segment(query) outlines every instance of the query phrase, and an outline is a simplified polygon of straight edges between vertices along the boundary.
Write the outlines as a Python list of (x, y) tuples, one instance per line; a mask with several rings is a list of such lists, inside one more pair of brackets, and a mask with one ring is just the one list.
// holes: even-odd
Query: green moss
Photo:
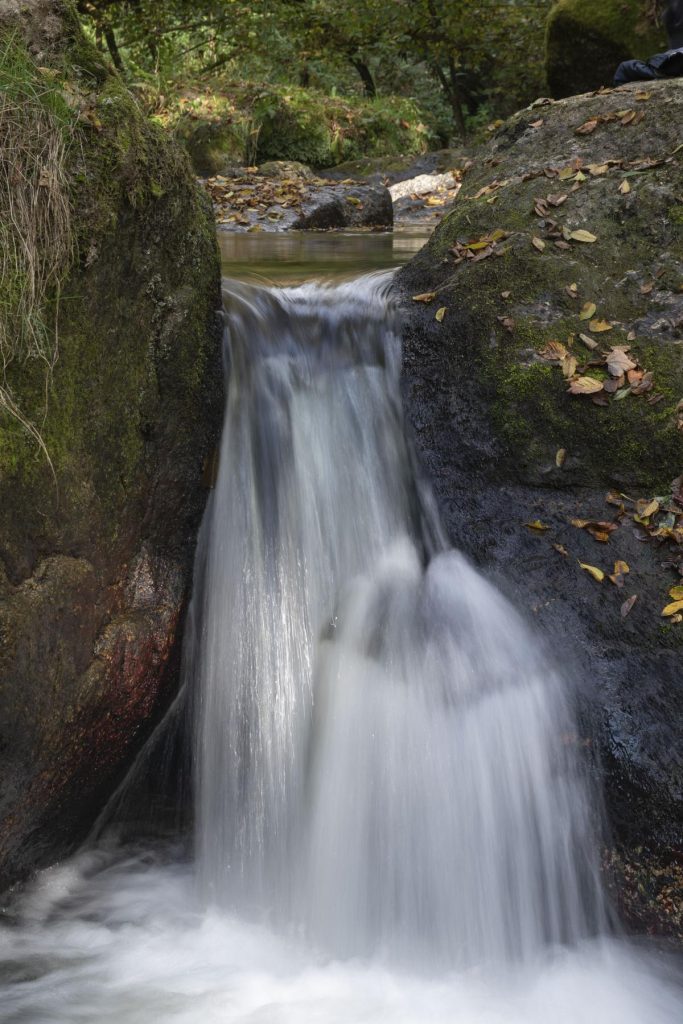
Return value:
[(669, 219), (676, 225), (683, 225), (683, 205), (677, 205), (670, 208), (668, 212)]
[(624, 59), (645, 58), (666, 47), (666, 36), (661, 26), (657, 25), (644, 0), (560, 0), (549, 13), (546, 37), (546, 73), (553, 97), (562, 97), (593, 90), (603, 85), (611, 85), (617, 65)]

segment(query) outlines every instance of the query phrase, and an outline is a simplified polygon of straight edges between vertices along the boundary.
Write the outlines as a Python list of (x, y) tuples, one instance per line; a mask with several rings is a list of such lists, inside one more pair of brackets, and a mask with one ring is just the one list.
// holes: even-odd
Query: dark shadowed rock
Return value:
[[(405, 298), (404, 389), (408, 415), (426, 475), (433, 483), (452, 541), (467, 552), (531, 620), (580, 687), (583, 720), (580, 736), (557, 740), (585, 745), (602, 765), (610, 823), (618, 842), (608, 857), (616, 871), (618, 897), (631, 924), (643, 930), (682, 936), (680, 871), (673, 875), (683, 836), (683, 623), (672, 625), (660, 615), (670, 588), (681, 580), (683, 549), (670, 541), (651, 539), (643, 528), (604, 499), (611, 488), (638, 499), (659, 496), (673, 507), (671, 481), (683, 471), (683, 436), (679, 403), (683, 396), (683, 151), (679, 150), (683, 110), (683, 82), (649, 83), (644, 97), (636, 86), (525, 110), (506, 122), (476, 159), (450, 212), (425, 248), (397, 277)], [(576, 359), (581, 372), (605, 378), (604, 364), (590, 366), (591, 359), (621, 343), (653, 374), (653, 391), (596, 406), (589, 397), (569, 396), (562, 369), (539, 355), (551, 340), (560, 341)], [(572, 519), (613, 520), (619, 524), (605, 544), (570, 523)], [(612, 574), (616, 559), (631, 567), (621, 586), (594, 580), (578, 563), (594, 565)], [(611, 330), (593, 333), (579, 314), (588, 301), (597, 305), (592, 319), (608, 321)], [(561, 230), (590, 232), (595, 242), (567, 241)], [(437, 292), (431, 304), (411, 302), (412, 294)], [(621, 607), (632, 594), (638, 600), (625, 618)], [(549, 529), (540, 532), (524, 525), (537, 519)], [(586, 348), (578, 334), (594, 338), (595, 349)], [(575, 130), (593, 120), (598, 123), (586, 134)], [(447, 307), (443, 324), (434, 319), (439, 307)], [(565, 289), (576, 284), (576, 299)]]
[[(177, 638), (189, 586), (195, 533), (206, 495), (200, 483), (204, 458), (218, 433), (221, 405), (219, 278), (214, 226), (208, 202), (194, 183), (186, 157), (141, 115), (129, 92), (82, 35), (70, 5), (44, 0), (0, 3), (0, 37), (5, 57), (35, 79), (61, 117), (54, 130), (67, 133), (66, 179), (71, 201), (74, 256), (70, 270), (60, 266), (58, 357), (46, 388), (45, 366), (35, 359), (10, 365), (6, 379), (24, 415), (38, 425), (55, 470), (15, 418), (0, 410), (0, 887), (65, 854), (79, 840), (173, 693), (176, 677)], [(55, 341), (54, 293), (46, 314), (50, 345)]]
[(658, 19), (657, 6), (644, 0), (560, 0), (549, 13), (546, 42), (546, 72), (551, 94), (558, 99), (611, 85), (617, 67), (622, 61), (635, 58), (644, 59), (650, 55), (666, 48), (666, 34)]

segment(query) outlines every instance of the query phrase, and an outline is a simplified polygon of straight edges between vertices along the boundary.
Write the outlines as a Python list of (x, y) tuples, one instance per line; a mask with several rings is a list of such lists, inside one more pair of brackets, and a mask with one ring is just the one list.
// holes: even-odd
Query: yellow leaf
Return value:
[(563, 376), (567, 379), (573, 377), (577, 369), (577, 360), (573, 355), (567, 354), (562, 361), (562, 368)]
[(435, 315), (435, 319), (440, 323), (442, 322), (446, 313), (447, 307), (442, 307), (437, 310)]
[(679, 612), (683, 611), (683, 599), (675, 601), (664, 608), (661, 613), (662, 617), (669, 617), (674, 615)]
[(655, 499), (654, 499), (646, 505), (642, 510), (639, 510), (639, 514), (644, 518), (648, 518), (657, 512), (659, 508), (659, 502)]
[(579, 320), (589, 320), (593, 317), (595, 313), (597, 308), (595, 303), (592, 302), (588, 302), (584, 304), (579, 315)]
[(673, 587), (669, 591), (669, 596), (675, 601), (683, 600), (683, 585), (678, 585)]
[(580, 377), (571, 382), (568, 391), (572, 394), (580, 395), (583, 394), (593, 394), (603, 390), (603, 383), (591, 377)]
[(530, 529), (543, 532), (551, 528), (544, 524), (538, 519), (531, 522), (523, 524)]
[(570, 238), (573, 240), (586, 243), (593, 243), (597, 241), (597, 237), (587, 230), (581, 229), (570, 232)]
[(590, 574), (591, 576), (599, 582), (603, 581), (605, 577), (605, 573), (600, 569), (594, 566), (584, 563), (579, 562), (580, 567)]
[(532, 244), (537, 250), (541, 252), (545, 250), (547, 244), (543, 240), (538, 237), (534, 236), (532, 239)]
[(614, 570), (615, 575), (619, 574), (624, 575), (630, 573), (630, 568), (628, 564), (621, 560), (615, 561)]
[(433, 301), (436, 297), (436, 292), (428, 292), (416, 295), (412, 297), (412, 301), (417, 302), (425, 303), (429, 303)]
[(597, 342), (588, 335), (581, 333), (579, 335), (580, 340), (591, 350), (595, 349), (597, 346)]
[(567, 453), (566, 449), (562, 448), (557, 451), (555, 459), (556, 466), (561, 469), (564, 464), (566, 459)]
[(573, 177), (575, 173), (575, 169), (571, 166), (563, 167), (559, 172), (558, 177), (559, 180), (568, 180)]
[(613, 324), (604, 320), (592, 320), (589, 324), (589, 330), (594, 333), (602, 333), (613, 329)]
[(606, 174), (609, 170), (609, 164), (596, 164), (588, 165), (588, 169), (592, 176), (600, 176)]
[(425, 201), (425, 205), (430, 206), (443, 206), (445, 203), (445, 199), (441, 199), (437, 197), (433, 196), (429, 196)]
[(623, 195), (629, 194), (631, 191), (631, 187), (628, 180), (624, 179), (621, 183), (619, 187), (618, 191)]

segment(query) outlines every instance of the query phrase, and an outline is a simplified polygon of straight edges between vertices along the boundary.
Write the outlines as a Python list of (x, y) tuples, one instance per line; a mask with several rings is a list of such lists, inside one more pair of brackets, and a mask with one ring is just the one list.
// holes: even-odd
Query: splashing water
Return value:
[(12, 907), (0, 936), (0, 1020), (39, 1024), (183, 1022), (438, 1022), (535, 1024), (666, 1024), (678, 1019), (676, 991), (667, 967), (606, 936), (608, 914), (601, 892), (592, 826), (593, 800), (567, 738), (574, 729), (564, 681), (513, 607), (456, 552), (449, 551), (404, 434), (399, 391), (400, 343), (386, 277), (373, 276), (333, 288), (261, 289), (230, 282), (226, 287), (230, 380), (218, 479), (201, 528), (185, 652), (184, 704), (194, 720), (196, 856), (191, 864), (172, 851), (98, 846), (38, 878)]

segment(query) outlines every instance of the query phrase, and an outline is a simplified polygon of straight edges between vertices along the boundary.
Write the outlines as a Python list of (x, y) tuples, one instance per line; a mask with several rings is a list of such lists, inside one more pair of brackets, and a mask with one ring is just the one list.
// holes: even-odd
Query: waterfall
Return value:
[(201, 538), (198, 633), (188, 671), (196, 702), (197, 861), (201, 884), (208, 901), (302, 926), (313, 940), (341, 956), (375, 954), (448, 965), (529, 959), (549, 944), (572, 943), (601, 929), (605, 920), (586, 793), (569, 740), (574, 731), (564, 683), (512, 606), (457, 553), (448, 551), (429, 498), (415, 471), (401, 416), (399, 331), (385, 276), (372, 276), (336, 288), (308, 285), (292, 290), (260, 289), (234, 283), (226, 285), (230, 378), (219, 470)]
[[(374, 275), (340, 285), (271, 289), (225, 282), (226, 352), (229, 385), (218, 473), (200, 531), (192, 599), (183, 642), (184, 684), (81, 853), (39, 875), (9, 902), (0, 919), (0, 1020), (6, 1024), (528, 1024), (671, 1024), (681, 1019), (674, 966), (609, 934), (598, 872), (595, 820), (598, 801), (581, 772), (569, 684), (537, 636), (507, 600), (459, 552), (450, 551), (404, 430), (400, 397), (400, 324), (387, 277)], [(168, 811), (182, 809), (189, 736), (193, 766), (194, 855), (189, 858)], [(162, 793), (164, 838), (149, 826), (153, 801)], [(116, 838), (106, 829), (124, 820)]]

